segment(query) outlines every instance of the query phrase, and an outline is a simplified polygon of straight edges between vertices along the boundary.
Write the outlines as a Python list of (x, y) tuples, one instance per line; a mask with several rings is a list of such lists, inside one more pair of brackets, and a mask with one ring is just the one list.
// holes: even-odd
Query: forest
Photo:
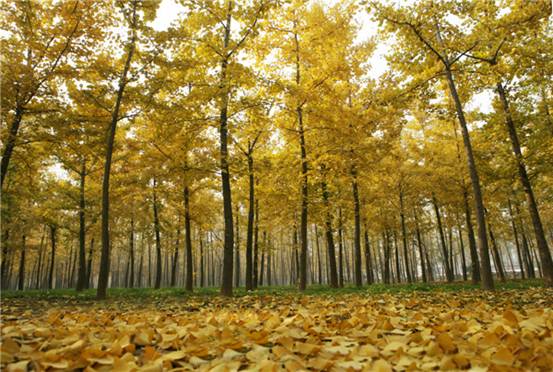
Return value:
[[(1, 210), (2, 366), (11, 370), (245, 370), (442, 370), (480, 368), (492, 370), (548, 370), (553, 364), (553, 33), (552, 2), (545, 0), (324, 0), (6, 0), (1, 2)], [(173, 325), (165, 318), (179, 313)], [(91, 334), (108, 329), (103, 337)], [(37, 348), (46, 339), (50, 346)]]

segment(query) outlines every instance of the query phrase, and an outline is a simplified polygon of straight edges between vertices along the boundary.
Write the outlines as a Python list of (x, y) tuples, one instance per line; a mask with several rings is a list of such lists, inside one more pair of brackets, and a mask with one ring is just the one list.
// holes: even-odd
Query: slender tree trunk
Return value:
[(155, 177), (153, 183), (153, 204), (154, 222), (154, 226), (156, 249), (156, 268), (155, 285), (155, 289), (159, 289), (161, 287), (162, 269), (162, 257), (161, 248), (160, 229), (160, 225), (158, 212), (157, 197), (156, 191), (157, 185)]
[(383, 280), (385, 284), (389, 284), (391, 283), (391, 279), (390, 252), (390, 243), (389, 232), (387, 228), (383, 234), (384, 262), (384, 272), (383, 274), (384, 280)]
[[(224, 225), (223, 274), (221, 289), (221, 294), (225, 296), (232, 296), (233, 290), (233, 263), (234, 235), (232, 212), (232, 205), (230, 175), (228, 160), (228, 115), (229, 93), (230, 88), (227, 75), (227, 71), (230, 55), (226, 54), (221, 61), (220, 80), (221, 103), (220, 114), (220, 162), (223, 202)], [(227, 53), (230, 39), (233, 1), (228, 1), (228, 6), (226, 22), (226, 26), (224, 29), (224, 42), (223, 52)]]
[(22, 104), (17, 104), (15, 110), (15, 114), (12, 121), (4, 149), (3, 150), (1, 162), (0, 167), (0, 188), (2, 187), (9, 168), (9, 163), (15, 146), (18, 133), (22, 119), (24, 110)]
[(76, 289), (78, 291), (82, 291), (86, 286), (86, 237), (85, 214), (85, 191), (86, 169), (86, 159), (83, 155), (81, 162), (79, 197), (79, 256), (78, 277)]
[[(190, 207), (189, 196), (189, 187), (185, 186), (184, 190), (185, 224), (185, 235), (186, 257), (186, 271), (185, 288), (188, 292), (193, 290), (193, 281), (194, 273), (193, 256), (192, 247), (191, 226)], [(203, 270), (202, 272), (202, 285), (203, 283)], [(200, 236), (200, 244), (201, 242), (201, 234)], [(202, 256), (202, 262), (203, 260), (203, 255), (201, 252)], [(203, 267), (203, 261), (202, 264)]]
[(26, 243), (26, 237), (24, 234), (22, 237), (22, 242), (20, 260), (19, 264), (18, 283), (18, 290), (21, 290), (20, 291), (24, 290), (25, 284), (25, 275)]
[(373, 267), (372, 263), (371, 250), (368, 231), (366, 224), (365, 227), (364, 233), (365, 253), (365, 268), (367, 279), (367, 284), (370, 285), (374, 283)]
[(239, 204), (236, 204), (235, 217), (235, 230), (236, 228), (235, 237), (235, 257), (234, 266), (235, 270), (234, 277), (234, 285), (237, 289), (240, 285), (241, 270), (240, 263), (240, 245), (239, 222)]
[(41, 235), (41, 238), (38, 253), (38, 258), (36, 275), (35, 286), (33, 286), (37, 289), (41, 289), (42, 287), (42, 268), (43, 264), (44, 248), (44, 241), (46, 233), (46, 226), (44, 226), (43, 231)]
[(517, 253), (517, 255), (521, 278), (523, 279), (525, 278), (525, 274), (524, 270), (520, 244), (519, 240), (518, 233), (513, 212), (511, 201), (512, 200), (508, 199), (508, 204), (509, 212), (511, 220), (511, 224), (513, 232), (516, 247)]
[(134, 270), (135, 268), (135, 260), (134, 237), (134, 216), (131, 216), (130, 224), (129, 243), (129, 272), (128, 285), (130, 288), (134, 288), (135, 276)]
[(464, 189), (463, 192), (465, 215), (465, 220), (467, 228), (467, 232), (469, 244), (469, 248), (471, 259), (471, 278), (473, 284), (477, 284), (481, 280), (480, 271), (480, 264), (472, 222), (471, 213), (468, 201), (468, 193), (466, 189)]
[(255, 217), (254, 236), (253, 249), (254, 247), (253, 256), (253, 270), (252, 274), (253, 280), (253, 289), (257, 289), (259, 282), (259, 203), (257, 199), (255, 201)]
[[(298, 121), (298, 133), (300, 145), (301, 161), (301, 175), (302, 179), (301, 190), (301, 211), (300, 234), (301, 249), (300, 252), (299, 279), (299, 287), (300, 291), (305, 290), (307, 285), (307, 261), (308, 239), (307, 235), (308, 213), (308, 167), (306, 151), (306, 146), (303, 122), (303, 114), (302, 105), (298, 104), (296, 110)], [(298, 33), (294, 31), (295, 50), (296, 62), (296, 84), (299, 89), (301, 81), (299, 46), (299, 38)], [(293, 27), (297, 27), (295, 23)]]
[(49, 272), (48, 281), (48, 290), (49, 290), (53, 289), (54, 271), (55, 260), (56, 244), (56, 231), (57, 229), (55, 225), (50, 225), (51, 247), (51, 255)]
[(403, 197), (403, 191), (400, 184), (400, 191), (399, 195), (400, 203), (400, 216), (402, 232), (402, 239), (404, 258), (405, 269), (407, 277), (408, 283), (412, 283), (413, 279), (411, 274), (410, 267), (408, 251), (407, 244), (407, 234), (405, 222), (404, 204)]
[(494, 256), (494, 260), (497, 272), (499, 276), (501, 281), (504, 282), (506, 281), (506, 278), (501, 257), (493, 231), (490, 224), (488, 219), (488, 228), (490, 236), (490, 239), (492, 243), (492, 251)]
[(269, 236), (269, 238), (268, 243), (266, 248), (267, 256), (267, 285), (270, 287), (272, 284), (272, 252), (271, 254), (272, 249), (271, 240), (271, 236)]
[(174, 288), (177, 284), (177, 274), (179, 257), (180, 235), (180, 226), (181, 220), (179, 215), (176, 234), (175, 249), (172, 261), (171, 279), (170, 286)]
[(338, 232), (339, 258), (339, 270), (338, 272), (339, 286), (341, 289), (344, 285), (344, 266), (343, 268), (344, 262), (343, 254), (344, 249), (343, 244), (343, 232), (342, 211), (340, 207), (339, 210)]
[(357, 173), (356, 168), (352, 166), (351, 172), (352, 180), (352, 189), (354, 205), (354, 258), (355, 256), (354, 265), (354, 280), (357, 287), (362, 287), (362, 273), (361, 250), (361, 242), (360, 209), (359, 193), (358, 189), (357, 178)]
[(435, 197), (433, 194), (432, 200), (437, 220), (438, 229), (441, 245), (442, 251), (444, 258), (444, 267), (446, 275), (447, 282), (453, 282), (453, 277), (449, 263), (448, 254), (441, 220), (441, 216), (437, 202)]
[(463, 107), (456, 88), (451, 67), (449, 63), (445, 63), (446, 74), (450, 92), (454, 101), (458, 118), (462, 129), (463, 140), (467, 158), (468, 167), (473, 191), (478, 231), (478, 243), (480, 251), (480, 257), (482, 284), (482, 288), (488, 290), (494, 290), (494, 285), (489, 256), (489, 252), (486, 228), (484, 205), (479, 177), (474, 156), (468, 128), (464, 114)]
[(259, 286), (263, 286), (264, 272), (264, 267), (265, 263), (264, 261), (265, 257), (266, 243), (267, 240), (266, 231), (263, 231), (263, 244), (261, 256), (260, 270), (259, 281)]
[(102, 218), (101, 227), (102, 245), (97, 293), (97, 299), (106, 299), (110, 268), (110, 249), (109, 212), (110, 201), (109, 197), (110, 175), (111, 167), (117, 124), (120, 118), (119, 115), (120, 108), (127, 81), (127, 76), (135, 49), (135, 45), (137, 36), (136, 32), (137, 20), (137, 9), (138, 1), (133, 2), (132, 24), (131, 25), (132, 35), (127, 47), (128, 51), (124, 67), (119, 82), (118, 90), (107, 137), (106, 152), (102, 188)]
[(553, 287), (553, 262), (550, 251), (548, 246), (534, 193), (529, 179), (521, 150), (516, 128), (510, 110), (509, 103), (502, 84), (499, 82), (497, 85), (497, 90), (502, 104), (505, 117), (505, 121), (508, 131), (512, 147), (516, 160), (519, 178), (526, 196), (529, 214), (531, 218), (543, 273), (544, 284), (549, 287)]
[(329, 203), (329, 192), (328, 194), (326, 183), (322, 181), (321, 185), (323, 201), (325, 209), (325, 233), (327, 245), (327, 250), (329, 267), (330, 281), (330, 287), (335, 288), (339, 287), (336, 259), (335, 248), (333, 239), (332, 220), (332, 216)]
[(250, 291), (254, 289), (254, 279), (253, 274), (254, 270), (253, 261), (253, 234), (254, 218), (255, 196), (254, 171), (253, 168), (253, 157), (249, 153), (248, 160), (249, 190), (248, 218), (247, 225), (246, 250), (246, 290)]
[(317, 282), (320, 286), (322, 283), (322, 268), (321, 257), (319, 239), (317, 224), (315, 224), (314, 227), (314, 232), (316, 245), (317, 257), (317, 261), (318, 275)]
[(199, 242), (200, 246), (200, 287), (204, 288), (205, 284), (205, 275), (204, 258), (204, 254), (203, 239), (201, 230), (199, 234), (200, 238)]
[(460, 245), (461, 256), (462, 262), (462, 271), (463, 281), (467, 281), (468, 275), (467, 277), (466, 260), (464, 246), (463, 238), (462, 234), (462, 230), (460, 225), (458, 225), (458, 237)]
[(92, 287), (91, 278), (92, 280), (92, 270), (93, 252), (94, 242), (94, 238), (92, 238), (90, 244), (88, 257), (87, 268), (87, 273), (86, 288)]
[(413, 209), (413, 214), (415, 222), (415, 229), (417, 241), (417, 245), (418, 247), (421, 264), (421, 271), (423, 283), (427, 283), (427, 269), (425, 263), (425, 257), (423, 251), (423, 243), (421, 237), (419, 225), (418, 216), (414, 207)]

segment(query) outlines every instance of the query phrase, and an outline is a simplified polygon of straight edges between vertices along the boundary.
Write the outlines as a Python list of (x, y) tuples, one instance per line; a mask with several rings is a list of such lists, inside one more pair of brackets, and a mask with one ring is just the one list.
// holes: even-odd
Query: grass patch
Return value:
[[(261, 287), (254, 291), (247, 292), (243, 287), (234, 289), (235, 297), (251, 296), (307, 295), (314, 296), (338, 296), (346, 294), (356, 294), (365, 295), (389, 293), (422, 292), (443, 292), (476, 291), (480, 289), (479, 285), (474, 285), (469, 282), (455, 282), (453, 283), (424, 283), (402, 284), (375, 284), (359, 288), (349, 285), (342, 288), (333, 288), (323, 285), (310, 285), (302, 294), (296, 287), (288, 286), (281, 286)], [(219, 287), (209, 287), (207, 288), (197, 288), (191, 293), (186, 291), (182, 288), (163, 288), (159, 289), (147, 288), (112, 288), (108, 290), (108, 298), (112, 299), (133, 300), (158, 300), (174, 298), (201, 297), (219, 296)], [(56, 300), (94, 301), (96, 296), (96, 289), (90, 289), (78, 293), (73, 289), (55, 289), (53, 290), (29, 290), (21, 291), (9, 290), (1, 292), (1, 299)], [(543, 282), (537, 278), (532, 280), (511, 280), (504, 283), (496, 282), (496, 289), (501, 290), (524, 290), (530, 288), (543, 286)]]

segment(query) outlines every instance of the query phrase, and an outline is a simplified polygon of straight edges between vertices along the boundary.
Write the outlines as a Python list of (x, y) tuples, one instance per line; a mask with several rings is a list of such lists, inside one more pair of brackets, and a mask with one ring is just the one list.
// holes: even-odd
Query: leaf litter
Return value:
[(420, 292), (370, 295), (346, 294), (333, 296), (255, 295), (232, 298), (191, 296), (155, 302), (148, 300), (141, 302), (114, 299), (108, 302), (90, 303), (64, 303), (50, 300), (8, 299), (2, 303), (1, 368), (7, 371), (47, 370), (128, 371), (196, 370), (201, 371), (297, 371), (304, 370), (359, 371), (469, 370), (480, 371), (552, 370), (553, 366), (553, 289), (535, 288), (523, 291), (508, 290), (491, 293), (477, 291), (443, 292)]

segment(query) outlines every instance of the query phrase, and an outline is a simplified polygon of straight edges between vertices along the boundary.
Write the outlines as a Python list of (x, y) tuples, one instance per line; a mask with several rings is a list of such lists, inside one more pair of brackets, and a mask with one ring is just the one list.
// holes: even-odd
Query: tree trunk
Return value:
[(271, 243), (271, 236), (269, 236), (268, 244), (266, 248), (267, 256), (267, 285), (270, 287), (272, 284), (272, 256), (271, 252), (272, 248)]
[(253, 266), (253, 232), (254, 218), (255, 196), (254, 171), (253, 170), (253, 157), (249, 153), (248, 160), (249, 190), (248, 218), (247, 225), (246, 250), (246, 290), (250, 291), (254, 289)]
[(524, 270), (520, 244), (519, 240), (518, 233), (512, 208), (511, 200), (509, 198), (508, 200), (508, 204), (509, 212), (511, 220), (511, 224), (513, 232), (516, 247), (521, 279), (525, 279), (525, 274)]
[(43, 231), (41, 237), (38, 253), (37, 271), (36, 272), (35, 286), (33, 286), (37, 289), (41, 289), (43, 284), (42, 279), (42, 268), (43, 264), (44, 248), (44, 241), (46, 233), (46, 226), (44, 226)]
[(339, 286), (341, 289), (344, 285), (344, 269), (343, 264), (344, 266), (343, 239), (343, 232), (342, 211), (340, 207), (339, 210), (338, 232), (339, 258), (339, 273), (338, 271)]
[(414, 207), (413, 209), (413, 214), (415, 222), (415, 229), (417, 241), (417, 245), (418, 247), (421, 264), (421, 271), (423, 283), (427, 283), (428, 279), (427, 278), (427, 269), (425, 263), (425, 258), (423, 250), (423, 243), (421, 237), (418, 219), (418, 216)]
[(263, 286), (264, 278), (264, 269), (265, 261), (264, 263), (265, 258), (266, 242), (267, 240), (266, 231), (263, 231), (263, 244), (261, 256), (260, 270), (259, 281), (259, 286)]
[[(221, 294), (225, 296), (232, 296), (233, 290), (233, 263), (234, 235), (232, 212), (232, 202), (231, 195), (230, 174), (228, 162), (228, 121), (229, 85), (227, 74), (228, 62), (229, 55), (225, 54), (221, 62), (220, 79), (220, 83), (219, 87), (221, 94), (220, 123), (220, 162), (223, 202), (224, 226), (223, 271), (221, 290)], [(232, 11), (233, 2), (229, 0), (226, 22), (226, 26), (224, 29), (224, 43), (223, 50), (226, 53), (229, 46), (231, 27)]]
[(236, 204), (235, 217), (235, 245), (235, 256), (234, 267), (235, 271), (234, 276), (234, 285), (237, 289), (240, 285), (241, 270), (240, 263), (240, 245), (239, 222), (239, 206), (240, 205)]
[(529, 214), (531, 218), (540, 259), (545, 286), (549, 287), (553, 287), (553, 262), (546, 239), (537, 204), (527, 172), (516, 129), (510, 110), (509, 103), (502, 84), (499, 82), (497, 85), (497, 90), (499, 94), (505, 117), (505, 123), (507, 127), (512, 147), (516, 160), (519, 178), (524, 190), (526, 196)]
[(24, 290), (25, 284), (25, 271), (26, 241), (26, 237), (24, 234), (22, 237), (22, 242), (20, 260), (19, 264), (18, 283), (18, 290), (21, 290), (20, 291)]
[(6, 176), (8, 171), (9, 165), (10, 160), (14, 149), (24, 110), (21, 104), (16, 104), (15, 114), (13, 120), (10, 126), (10, 128), (6, 142), (3, 152), (0, 167), (0, 188), (2, 188)]
[(389, 232), (387, 228), (383, 234), (383, 240), (384, 260), (384, 264), (383, 281), (386, 285), (391, 283), (391, 277), (390, 254), (390, 245)]
[(460, 245), (461, 256), (462, 262), (462, 271), (463, 281), (467, 281), (467, 280), (466, 259), (465, 254), (463, 238), (462, 234), (462, 230), (460, 224), (459, 224), (457, 228), (458, 228), (458, 237)]
[(325, 233), (327, 245), (327, 252), (329, 261), (330, 287), (335, 288), (339, 287), (336, 259), (335, 248), (333, 239), (332, 220), (332, 216), (329, 204), (329, 192), (328, 194), (326, 183), (323, 181), (321, 185), (323, 201), (325, 209)]
[(317, 257), (317, 263), (318, 275), (317, 282), (320, 286), (322, 283), (322, 268), (321, 257), (319, 239), (317, 224), (315, 224), (314, 227), (314, 232), (316, 245)]
[(51, 245), (51, 255), (49, 272), (48, 281), (48, 290), (49, 290), (53, 289), (54, 269), (55, 262), (56, 242), (56, 229), (57, 229), (55, 225), (50, 225)]
[(175, 245), (175, 249), (172, 260), (171, 280), (170, 285), (171, 287), (175, 287), (177, 284), (177, 277), (178, 263), (179, 257), (180, 235), (180, 225), (181, 221), (179, 216), (178, 222), (177, 225), (176, 238)]
[(124, 91), (127, 84), (127, 75), (130, 68), (133, 55), (135, 50), (137, 18), (137, 2), (133, 2), (132, 25), (131, 23), (132, 36), (127, 47), (128, 51), (124, 67), (120, 79), (115, 104), (113, 110), (107, 138), (105, 161), (102, 188), (102, 219), (101, 226), (102, 246), (100, 264), (100, 270), (98, 280), (97, 299), (106, 299), (110, 268), (110, 249), (109, 212), (110, 201), (109, 198), (110, 174), (117, 124), (120, 118), (119, 113)]
[[(300, 234), (301, 247), (300, 254), (299, 277), (299, 290), (302, 291), (306, 289), (307, 283), (307, 261), (308, 239), (307, 235), (308, 213), (308, 168), (304, 130), (303, 123), (303, 114), (302, 105), (297, 105), (296, 110), (298, 121), (298, 133), (300, 145), (301, 161), (301, 174), (302, 178), (301, 189), (301, 211)], [(296, 86), (299, 88), (301, 81), (299, 46), (299, 38), (297, 32), (294, 31), (295, 50), (296, 62)]]
[(404, 258), (405, 269), (407, 277), (408, 283), (412, 283), (413, 280), (410, 269), (409, 258), (407, 244), (407, 235), (405, 223), (404, 205), (403, 198), (403, 191), (400, 185), (400, 191), (399, 195), (400, 201), (400, 216), (402, 232), (402, 239)]
[(85, 191), (86, 169), (86, 158), (83, 156), (81, 164), (79, 194), (79, 254), (78, 277), (76, 289), (78, 291), (82, 291), (86, 286), (86, 249), (85, 245), (86, 241), (85, 210)]
[[(193, 256), (192, 247), (191, 226), (190, 207), (189, 196), (189, 187), (185, 186), (184, 190), (185, 224), (186, 267), (185, 289), (188, 291), (193, 291), (193, 282), (194, 273)], [(202, 273), (202, 283), (203, 281), (203, 271)], [(200, 236), (200, 243), (201, 241), (201, 234)], [(203, 261), (203, 254), (202, 259)]]
[(437, 220), (438, 229), (441, 245), (442, 251), (444, 258), (444, 267), (446, 275), (447, 282), (453, 282), (453, 277), (449, 263), (448, 254), (441, 220), (441, 216), (438, 205), (436, 199), (434, 195), (432, 195), (432, 200)]
[(255, 200), (255, 222), (254, 231), (253, 254), (253, 269), (252, 276), (253, 280), (252, 284), (254, 289), (257, 289), (259, 282), (259, 204), (258, 200)]
[(351, 172), (352, 178), (352, 189), (354, 205), (354, 253), (355, 257), (354, 266), (354, 279), (356, 287), (362, 287), (362, 278), (361, 245), (360, 206), (358, 187), (357, 180), (357, 173), (355, 167), (352, 166)]
[(458, 118), (462, 131), (464, 145), (466, 153), (469, 172), (473, 191), (478, 231), (478, 240), (480, 252), (480, 257), (482, 284), (482, 288), (486, 290), (493, 290), (494, 286), (489, 255), (486, 227), (484, 206), (479, 177), (476, 166), (469, 132), (463, 110), (463, 107), (458, 94), (453, 77), (451, 66), (446, 62), (446, 74), (450, 92), (454, 101)]
[(488, 220), (489, 235), (490, 233), (490, 239), (492, 243), (492, 251), (494, 256), (494, 260), (497, 272), (499, 276), (501, 281), (504, 282), (506, 281), (506, 278), (501, 257), (493, 231)]
[(158, 290), (161, 286), (162, 270), (162, 256), (161, 251), (160, 228), (160, 223), (159, 219), (157, 201), (156, 189), (157, 187), (156, 180), (154, 177), (153, 182), (153, 204), (154, 222), (154, 226), (156, 249), (156, 270), (155, 283), (154, 288)]
[(365, 249), (365, 267), (367, 279), (367, 284), (369, 285), (374, 283), (373, 269), (372, 264), (371, 249), (369, 240), (369, 236), (367, 226), (365, 225), (364, 237)]
[(92, 274), (91, 276), (92, 271), (93, 251), (94, 242), (94, 238), (92, 238), (90, 243), (88, 259), (87, 266), (87, 275), (86, 282), (85, 284), (87, 289), (92, 286), (91, 282)]
[(472, 222), (470, 209), (468, 201), (468, 193), (466, 189), (464, 189), (463, 192), (465, 215), (465, 220), (467, 228), (468, 239), (469, 243), (469, 248), (471, 259), (471, 278), (473, 284), (477, 284), (481, 280), (480, 271), (480, 265), (473, 227)]
[(200, 287), (204, 288), (205, 284), (205, 279), (204, 254), (203, 239), (202, 234), (200, 229), (199, 237), (200, 237), (199, 241), (200, 247)]

